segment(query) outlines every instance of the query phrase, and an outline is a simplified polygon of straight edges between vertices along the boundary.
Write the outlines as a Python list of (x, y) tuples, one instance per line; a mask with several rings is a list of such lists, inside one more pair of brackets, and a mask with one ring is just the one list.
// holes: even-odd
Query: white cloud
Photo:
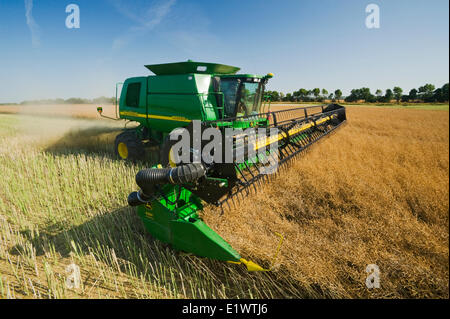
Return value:
[(33, 0), (25, 0), (25, 10), (26, 22), (30, 30), (32, 39), (32, 44), (33, 48), (36, 48), (40, 46), (40, 30), (39, 26), (35, 21), (32, 14), (33, 4)]
[[(156, 2), (147, 8), (143, 3), (136, 3), (134, 8), (130, 6), (130, 1), (114, 0), (113, 4), (117, 11), (134, 22), (136, 25), (130, 27), (126, 33), (117, 37), (113, 41), (113, 49), (119, 49), (124, 46), (136, 37), (151, 30), (161, 23), (162, 21), (167, 15), (177, 0), (169, 0)], [(148, 0), (144, 3), (147, 4)]]

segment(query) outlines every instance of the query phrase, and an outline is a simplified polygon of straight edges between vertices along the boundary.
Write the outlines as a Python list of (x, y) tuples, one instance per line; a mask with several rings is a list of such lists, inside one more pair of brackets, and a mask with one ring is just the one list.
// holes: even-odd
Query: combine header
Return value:
[(175, 249), (218, 260), (245, 264), (250, 271), (261, 271), (266, 270), (254, 263), (243, 259), (231, 246), (200, 219), (198, 214), (205, 202), (220, 207), (222, 212), (238, 199), (256, 191), (256, 185), (268, 178), (283, 165), (346, 122), (345, 107), (335, 104), (270, 111), (270, 101), (263, 104), (265, 84), (273, 75), (262, 76), (247, 74), (236, 74), (239, 68), (223, 65), (190, 61), (186, 62), (145, 66), (156, 76), (133, 78), (125, 80), (121, 93), (119, 109), (120, 118), (138, 122), (139, 126), (119, 134), (116, 140), (116, 152), (122, 158), (140, 159), (144, 156), (144, 144), (156, 144), (160, 146), (160, 165), (139, 171), (135, 180), (140, 190), (129, 194), (128, 205), (138, 206), (137, 211), (149, 232), (156, 238), (171, 245)]

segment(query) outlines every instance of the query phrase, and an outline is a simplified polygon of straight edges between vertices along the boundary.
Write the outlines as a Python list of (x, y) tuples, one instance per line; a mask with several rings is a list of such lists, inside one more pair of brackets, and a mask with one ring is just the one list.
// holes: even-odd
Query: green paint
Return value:
[[(120, 96), (119, 113), (120, 118), (141, 123), (137, 131), (147, 130), (148, 134), (158, 142), (162, 142), (162, 136), (168, 134), (175, 128), (188, 126), (192, 120), (208, 121), (244, 115), (242, 109), (238, 110), (236, 100), (238, 95), (230, 89), (230, 83), (236, 83), (239, 92), (244, 91), (248, 92), (248, 88), (254, 83), (262, 97), (265, 84), (269, 77), (249, 74), (235, 74), (240, 68), (219, 64), (188, 61), (186, 62), (151, 65), (145, 66), (156, 75), (129, 78), (124, 82)], [(252, 113), (260, 113), (261, 103), (260, 98), (248, 106)], [(251, 126), (249, 121), (231, 124), (236, 128), (246, 128)], [(216, 78), (224, 85), (219, 91)], [(227, 91), (223, 88), (227, 85)]]
[(203, 208), (199, 198), (186, 189), (178, 186), (166, 185), (161, 189), (169, 201), (175, 202), (179, 191), (180, 195), (176, 205), (172, 204), (163, 198), (151, 201), (148, 205), (142, 205), (138, 207), (138, 214), (141, 218), (147, 230), (156, 238), (166, 243), (171, 244), (174, 249), (192, 253), (198, 256), (210, 258), (225, 261), (239, 261), (241, 257), (227, 242), (205, 224), (199, 217), (197, 212)]
[[(119, 110), (120, 118), (138, 122), (138, 136), (145, 140), (144, 131), (154, 140), (161, 143), (166, 135), (176, 128), (188, 126), (192, 120), (213, 121), (240, 116), (261, 113), (261, 100), (268, 77), (248, 74), (236, 74), (240, 68), (227, 65), (189, 61), (185, 62), (153, 65), (145, 66), (156, 75), (129, 78), (124, 81), (120, 95)], [(197, 214), (203, 207), (199, 198), (183, 187), (166, 185), (161, 190), (162, 198), (152, 200), (149, 204), (138, 206), (138, 213), (148, 231), (156, 238), (171, 245), (176, 249), (193, 253), (199, 256), (225, 261), (239, 261), (241, 257), (231, 246), (201, 220)], [(224, 120), (217, 126), (245, 129), (250, 127), (267, 125), (267, 119), (256, 117), (244, 120)], [(228, 187), (228, 179), (209, 177), (210, 181), (220, 183)]]
[(190, 60), (186, 62), (173, 63), (150, 65), (145, 66), (156, 75), (181, 74), (199, 73), (204, 74), (234, 74), (241, 69), (240, 68), (221, 64), (208, 63), (200, 62), (195, 62)]

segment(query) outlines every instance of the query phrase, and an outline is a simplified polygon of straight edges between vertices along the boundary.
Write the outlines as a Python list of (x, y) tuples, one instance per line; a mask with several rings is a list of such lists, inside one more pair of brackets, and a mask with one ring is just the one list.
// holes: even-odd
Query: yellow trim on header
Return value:
[[(286, 133), (285, 132), (281, 132), (281, 133), (275, 136), (273, 136), (269, 138), (264, 137), (261, 141), (258, 141), (255, 145), (254, 149), (255, 151), (261, 148), (271, 144), (275, 142), (275, 141), (279, 141), (286, 137)], [(291, 136), (299, 133), (300, 132), (312, 127), (316, 125), (314, 123), (310, 123), (298, 128), (294, 128), (288, 131), (288, 136)], [(328, 116), (316, 121), (317, 126), (318, 125), (329, 120), (333, 119), (337, 115), (331, 115), (333, 116)]]
[[(152, 115), (148, 115), (148, 118), (151, 119), (156, 119), (173, 121), (184, 122), (191, 122), (191, 120), (184, 117), (178, 116), (168, 116)], [(129, 111), (122, 111), (121, 110), (120, 115), (136, 117), (147, 118), (147, 115), (145, 114)]]
[(271, 267), (267, 269), (263, 268), (259, 265), (251, 261), (245, 260), (247, 259), (242, 258), (238, 261), (227, 261), (228, 263), (237, 264), (244, 264), (247, 268), (248, 271), (262, 271), (264, 272), (271, 271), (274, 265), (281, 248), (284, 238), (280, 233), (275, 232), (275, 236), (276, 235), (281, 238), (277, 248), (277, 249), (272, 261)]

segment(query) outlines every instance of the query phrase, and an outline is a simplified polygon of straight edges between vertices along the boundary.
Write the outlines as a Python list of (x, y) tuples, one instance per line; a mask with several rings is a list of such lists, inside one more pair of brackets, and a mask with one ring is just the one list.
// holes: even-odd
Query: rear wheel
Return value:
[(119, 158), (126, 160), (140, 160), (144, 159), (145, 153), (143, 144), (136, 131), (126, 131), (121, 133), (116, 137), (115, 144), (115, 152)]
[[(160, 148), (160, 164), (166, 167), (173, 167), (178, 166), (181, 164), (185, 164), (194, 163), (194, 158), (197, 158), (201, 160), (201, 150), (194, 149), (194, 145), (201, 145), (201, 141), (198, 141), (205, 127), (201, 126), (201, 130), (198, 134), (194, 134), (193, 121), (186, 127), (181, 127), (171, 132), (171, 134), (175, 134), (178, 138), (174, 140), (170, 140), (170, 134), (166, 136)], [(188, 141), (183, 141), (189, 143), (188, 145), (177, 145), (177, 147), (173, 147), (178, 143), (181, 142), (184, 137), (190, 140)], [(183, 147), (185, 150), (187, 146), (189, 154), (183, 154)], [(186, 129), (188, 134), (186, 135)]]
[(177, 141), (173, 141), (169, 139), (169, 136), (167, 136), (164, 141), (160, 149), (160, 164), (165, 167), (175, 167), (176, 165), (176, 160), (172, 151), (172, 148), (175, 143), (177, 143)]

